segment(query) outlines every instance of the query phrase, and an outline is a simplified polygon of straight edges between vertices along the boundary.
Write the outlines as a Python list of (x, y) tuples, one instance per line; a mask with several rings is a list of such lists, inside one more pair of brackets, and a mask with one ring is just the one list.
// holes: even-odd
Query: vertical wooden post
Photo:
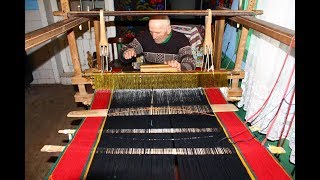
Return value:
[(85, 84), (78, 84), (78, 88), (80, 96), (81, 95), (86, 95), (87, 94), (85, 86)]
[[(242, 62), (246, 45), (247, 38), (249, 30), (249, 29), (243, 26), (242, 27), (241, 34), (239, 43), (238, 48), (235, 64), (234, 69), (234, 71), (240, 71), (241, 69)], [(228, 96), (242, 96), (242, 90), (239, 86), (239, 79), (232, 79), (232, 83), (231, 88), (228, 92)], [(255, 0), (249, 0), (249, 2), (247, 10), (253, 10), (256, 2)]]
[(101, 69), (101, 61), (100, 52), (101, 54), (100, 49), (100, 23), (98, 19), (94, 19), (94, 26), (95, 40), (96, 50), (97, 60), (96, 58), (97, 62), (97, 68), (100, 69)]
[[(93, 95), (94, 94), (88, 94), (86, 91), (85, 84), (89, 84), (86, 81), (86, 79), (81, 77), (82, 75), (81, 65), (80, 63), (78, 49), (76, 41), (75, 34), (73, 29), (72, 29), (67, 32), (67, 37), (70, 49), (71, 56), (74, 69), (74, 74), (72, 78), (71, 77), (72, 84), (74, 84), (78, 85), (79, 92), (78, 92), (74, 95), (75, 101), (76, 102), (81, 102), (84, 104), (88, 105), (92, 101)], [(66, 13), (70, 11), (69, 0), (61, 0), (61, 8), (64, 13)], [(69, 17), (65, 16), (64, 18), (66, 19)]]
[[(76, 76), (80, 77), (81, 75), (81, 67), (79, 58), (78, 49), (76, 41), (75, 34), (73, 29), (72, 29), (67, 32), (67, 37), (70, 49), (70, 50), (72, 61), (73, 66), (74, 70), (74, 76)], [(69, 12), (70, 10), (69, 1), (67, 0), (61, 0), (61, 4), (62, 12), (65, 13)], [(69, 17), (65, 16), (64, 19), (66, 19)]]
[(213, 60), (214, 68), (215, 70), (219, 70), (221, 66), (221, 62), (222, 48), (223, 37), (224, 31), (225, 21), (225, 17), (221, 16), (220, 17), (216, 17), (215, 23), (214, 38), (214, 45), (213, 50), (214, 48)]

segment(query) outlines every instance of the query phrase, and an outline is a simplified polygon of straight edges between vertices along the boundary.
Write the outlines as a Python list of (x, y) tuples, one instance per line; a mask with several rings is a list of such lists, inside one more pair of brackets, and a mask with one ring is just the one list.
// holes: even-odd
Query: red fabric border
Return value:
[[(104, 117), (89, 117), (85, 119), (84, 118), (83, 122), (70, 143), (67, 147), (56, 166), (49, 177), (49, 179), (54, 179), (58, 180), (65, 179), (71, 180), (72, 179), (81, 179), (81, 174), (86, 165), (87, 161), (90, 156), (90, 152), (93, 145), (96, 140), (101, 124), (103, 121)], [(110, 96), (111, 92), (110, 90), (100, 90), (96, 91), (93, 102), (90, 109), (100, 109), (107, 108), (110, 100)]]
[[(251, 140), (237, 143), (236, 145), (243, 156), (245, 160), (255, 175), (259, 180), (283, 180), (292, 179), (278, 162), (268, 150), (256, 139)], [(235, 142), (243, 140), (247, 140), (254, 137), (251, 133), (234, 112), (221, 112), (216, 114), (231, 138)], [(206, 93), (210, 104), (223, 104), (227, 103), (222, 94), (219, 88), (205, 88)], [(238, 133), (242, 131), (244, 133)]]

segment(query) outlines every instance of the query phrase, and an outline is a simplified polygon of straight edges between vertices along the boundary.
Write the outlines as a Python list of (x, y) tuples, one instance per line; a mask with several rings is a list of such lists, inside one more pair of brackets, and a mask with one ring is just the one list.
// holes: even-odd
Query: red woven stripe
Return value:
[[(77, 179), (77, 180), (81, 178), (81, 174), (85, 166), (90, 154), (91, 149), (97, 137), (99, 129), (104, 118), (105, 117), (87, 117), (84, 121), (72, 140), (53, 171), (49, 179), (63, 180), (61, 179), (69, 179), (67, 180)], [(110, 90), (102, 90), (96, 92), (93, 102), (90, 109), (100, 109), (107, 108), (110, 98)]]
[[(253, 139), (248, 141), (240, 142), (236, 144), (241, 153), (243, 154), (244, 158), (257, 178), (257, 179), (262, 180), (286, 180), (291, 178), (277, 161), (257, 139)], [(233, 112), (219, 112), (221, 113), (216, 113), (227, 132), (234, 142), (244, 140), (248, 140), (254, 136), (248, 131), (246, 127), (241, 121), (237, 115)], [(226, 101), (218, 88), (206, 88), (205, 90), (209, 100), (210, 104), (225, 104)], [(244, 132), (240, 134), (239, 132)]]

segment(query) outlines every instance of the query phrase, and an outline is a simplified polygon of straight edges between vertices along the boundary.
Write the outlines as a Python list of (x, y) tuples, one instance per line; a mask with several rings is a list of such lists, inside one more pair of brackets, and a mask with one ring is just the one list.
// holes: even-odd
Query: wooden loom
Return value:
[[(42, 28), (33, 32), (26, 34), (26, 44), (25, 48), (26, 50), (62, 33), (67, 32), (67, 36), (74, 69), (74, 74), (71, 80), (73, 84), (78, 86), (79, 92), (75, 94), (75, 102), (81, 102), (87, 105), (92, 101), (93, 94), (87, 93), (85, 86), (87, 84), (92, 84), (91, 80), (82, 76), (83, 74), (79, 60), (79, 56), (74, 33), (73, 28), (89, 20), (93, 20), (95, 25), (95, 32), (100, 32), (98, 16), (100, 12), (96, 11), (71, 11), (67, 0), (61, 2), (62, 8), (62, 12), (54, 12), (55, 15), (64, 16), (65, 20), (56, 23), (44, 28)], [(221, 70), (220, 65), (223, 30), (225, 19), (225, 17), (235, 17), (244, 15), (249, 16), (260, 14), (262, 13), (261, 11), (243, 10), (236, 11), (228, 10), (212, 10), (212, 16), (217, 16), (216, 24), (214, 27), (215, 37), (213, 38), (215, 42), (215, 47), (209, 46), (214, 49), (213, 60), (214, 67), (217, 72)], [(173, 15), (184, 15), (207, 16), (208, 12), (207, 10), (189, 11), (177, 11), (174, 10), (170, 11), (123, 11), (107, 11), (103, 12), (105, 16), (136, 16), (160, 14)], [(230, 89), (228, 95), (229, 100), (238, 100), (242, 93), (241, 88), (238, 88), (238, 84), (236, 85), (231, 85), (235, 87)], [(101, 54), (100, 49), (100, 45), (101, 45), (99, 33), (95, 33), (96, 39), (97, 54)], [(241, 70), (237, 70), (237, 75), (228, 78), (233, 79), (240, 79), (244, 78), (244, 72)], [(101, 68), (100, 56), (97, 56), (98, 68)], [(237, 64), (241, 64), (241, 59), (239, 59)]]
[[(220, 68), (221, 64), (220, 59), (221, 59), (223, 32), (226, 18), (234, 22), (242, 25), (242, 32), (237, 53), (234, 71), (238, 72), (238, 74), (228, 78), (232, 79), (231, 88), (228, 89), (228, 101), (237, 101), (242, 94), (242, 90), (239, 86), (239, 79), (244, 79), (244, 71), (241, 70), (242, 58), (244, 54), (245, 43), (248, 32), (250, 28), (265, 34), (285, 44), (289, 45), (294, 33), (294, 32), (285, 28), (251, 17), (250, 16), (261, 14), (263, 11), (253, 10), (255, 2), (251, 0), (248, 7), (248, 10), (231, 10), (224, 8), (220, 8), (220, 10), (213, 10), (211, 15), (216, 17), (214, 26), (213, 49), (213, 60), (214, 68), (216, 72), (223, 70)], [(90, 85), (93, 82), (89, 79), (82, 77), (83, 72), (82, 72), (80, 64), (78, 51), (73, 28), (77, 27), (81, 24), (93, 20), (95, 32), (97, 54), (100, 54), (99, 19), (97, 18), (99, 15), (99, 11), (70, 11), (70, 8), (68, 0), (61, 0), (62, 11), (54, 12), (54, 15), (62, 16), (66, 19), (37, 30), (36, 30), (25, 35), (25, 51), (63, 33), (67, 33), (71, 56), (74, 69), (74, 74), (71, 80), (73, 84), (78, 86), (79, 92), (74, 95), (75, 102), (81, 102), (87, 105), (92, 101), (93, 94), (87, 92), (85, 86), (86, 84)], [(171, 15), (185, 15), (204, 16), (208, 15), (208, 10), (169, 10), (165, 11), (105, 11), (104, 16), (136, 16), (162, 14)], [(101, 68), (100, 56), (97, 56), (98, 68)], [(293, 42), (293, 47), (295, 47), (295, 43)]]
[[(247, 11), (216, 10), (211, 12), (213, 16), (217, 16), (217, 20), (215, 22), (214, 39), (214, 43), (208, 46), (214, 50), (212, 50), (213, 54), (214, 74), (224, 73), (228, 75), (228, 79), (232, 79), (232, 88), (229, 89), (228, 94), (228, 101), (236, 100), (241, 97), (242, 91), (240, 87), (238, 87), (238, 80), (244, 78), (244, 72), (240, 69), (244, 50), (244, 46), (246, 41), (246, 27), (260, 30), (264, 33), (287, 44), (290, 43), (291, 35), (282, 29), (275, 32), (275, 26), (267, 26), (266, 23), (257, 20), (253, 18), (241, 17), (243, 15), (250, 15), (261, 14), (261, 11), (252, 11), (253, 4), (251, 1), (251, 5)], [(78, 53), (73, 28), (89, 20), (88, 18), (93, 18), (98, 16), (99, 12), (92, 11), (90, 12), (71, 12), (67, 0), (62, 0), (62, 12), (55, 12), (55, 14), (65, 16), (65, 20), (49, 27), (38, 30), (27, 34), (26, 37), (26, 50), (62, 33), (68, 31), (68, 39), (71, 51), (72, 60), (74, 67), (74, 75), (72, 78), (72, 84), (78, 85), (79, 91), (75, 96), (75, 102), (81, 102), (88, 105), (92, 103), (93, 94), (87, 94), (85, 86), (87, 84), (94, 84), (95, 82), (90, 79), (82, 75), (89, 75), (81, 71)], [(238, 51), (235, 69), (231, 71), (224, 70), (220, 68), (221, 50), (222, 45), (223, 29), (225, 22), (225, 17), (229, 17), (229, 19), (244, 25), (240, 41)], [(103, 13), (106, 15), (115, 16), (122, 15), (151, 15), (156, 14), (179, 15), (208, 15), (208, 11), (141, 11), (120, 12), (114, 11), (108, 11)], [(100, 110), (81, 112), (80, 115), (84, 117), (96, 116), (98, 112), (98, 116), (106, 115), (107, 109), (100, 109)], [(49, 151), (53, 147), (44, 146), (43, 151)], [(217, 110), (214, 112), (219, 112), (218, 107), (212, 104), (212, 108)], [(62, 151), (64, 147), (58, 147), (57, 151)], [(100, 29), (95, 27), (95, 32)], [(232, 111), (236, 110), (231, 105)], [(100, 37), (96, 37), (96, 43), (97, 41)], [(75, 112), (68, 115), (72, 116)], [(90, 75), (99, 75), (94, 73)], [(85, 113), (94, 113), (89, 115)], [(102, 66), (101, 62), (98, 66)], [(222, 111), (226, 111), (224, 107)]]

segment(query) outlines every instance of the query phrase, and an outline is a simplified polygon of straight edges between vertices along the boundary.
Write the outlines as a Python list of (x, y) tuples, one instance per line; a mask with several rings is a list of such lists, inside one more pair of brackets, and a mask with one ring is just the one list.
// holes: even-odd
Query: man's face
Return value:
[(167, 29), (171, 27), (165, 23), (164, 20), (150, 20), (149, 23), (149, 30), (154, 40), (157, 44), (160, 44), (165, 41), (165, 40), (168, 36), (170, 33), (171, 32)]

